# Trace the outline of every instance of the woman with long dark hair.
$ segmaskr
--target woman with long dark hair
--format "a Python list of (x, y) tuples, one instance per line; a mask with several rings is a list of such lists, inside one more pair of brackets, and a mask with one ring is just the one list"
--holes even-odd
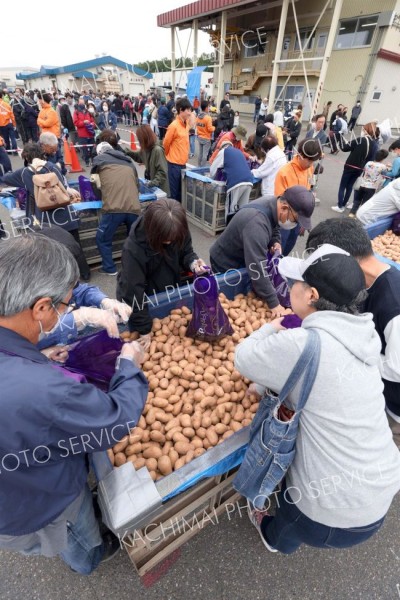
[(371, 122), (363, 126), (361, 136), (350, 142), (346, 142), (341, 136), (339, 140), (339, 144), (342, 151), (350, 153), (345, 163), (343, 172), (338, 191), (338, 205), (330, 207), (336, 212), (343, 213), (350, 198), (355, 183), (358, 177), (362, 174), (364, 167), (368, 161), (373, 160), (378, 149), (378, 141), (380, 134), (379, 128), (375, 123)]
[(122, 255), (122, 269), (118, 276), (117, 291), (117, 298), (133, 307), (128, 325), (131, 332), (138, 331), (142, 337), (149, 335), (152, 327), (152, 319), (148, 310), (148, 297), (180, 285), (182, 271), (189, 270), (199, 273), (203, 272), (205, 264), (203, 260), (199, 259), (193, 248), (185, 211), (179, 202), (167, 198), (152, 202), (132, 226), (129, 235), (124, 245)]
[(136, 133), (140, 146), (140, 151), (133, 151), (125, 148), (125, 153), (135, 161), (145, 166), (145, 179), (148, 180), (148, 186), (157, 187), (161, 189), (169, 196), (168, 167), (164, 149), (155, 132), (151, 129), (150, 125), (144, 124), (137, 128)]

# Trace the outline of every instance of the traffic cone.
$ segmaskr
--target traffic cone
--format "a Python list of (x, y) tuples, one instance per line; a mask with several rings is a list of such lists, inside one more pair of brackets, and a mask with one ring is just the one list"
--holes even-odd
[(71, 153), (68, 143), (68, 142), (65, 138), (63, 142), (64, 154), (64, 161), (65, 165), (71, 166), (72, 162)]
[(130, 138), (131, 138), (130, 144), (131, 150), (136, 151), (137, 151), (136, 141), (135, 140), (135, 136), (134, 132), (131, 132)]
[(75, 148), (71, 142), (70, 146), (71, 164), (72, 165), (70, 171), (71, 173), (82, 172), (85, 170), (82, 168), (78, 158), (77, 155)]

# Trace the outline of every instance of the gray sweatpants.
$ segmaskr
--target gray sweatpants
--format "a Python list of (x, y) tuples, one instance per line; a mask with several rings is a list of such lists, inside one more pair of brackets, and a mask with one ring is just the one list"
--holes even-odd
[(199, 148), (198, 167), (202, 167), (206, 165), (208, 152), (210, 148), (211, 144), (211, 140), (204, 139), (198, 137)]
[(248, 183), (244, 183), (228, 191), (226, 196), (225, 211), (225, 220), (227, 220), (228, 214), (234, 213), (238, 211), (244, 205), (249, 203), (249, 199), (252, 188), (252, 185)]

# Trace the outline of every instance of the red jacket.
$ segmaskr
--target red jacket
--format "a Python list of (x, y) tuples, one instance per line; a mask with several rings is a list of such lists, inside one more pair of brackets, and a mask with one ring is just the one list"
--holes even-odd
[(87, 129), (84, 122), (85, 120), (90, 122), (95, 130), (96, 128), (96, 123), (94, 118), (86, 109), (85, 111), (79, 110), (75, 110), (73, 117), (73, 121), (78, 133), (78, 137), (83, 138), (94, 138), (94, 132), (91, 134)]

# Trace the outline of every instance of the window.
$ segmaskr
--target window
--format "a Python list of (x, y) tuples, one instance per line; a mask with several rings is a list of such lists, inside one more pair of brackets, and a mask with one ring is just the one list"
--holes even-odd
[(244, 57), (248, 58), (265, 54), (266, 47), (266, 43), (261, 43), (257, 37), (253, 39), (249, 40), (246, 39), (244, 43), (245, 48)]
[(364, 17), (357, 19), (353, 19), (340, 22), (339, 30), (336, 41), (335, 47), (339, 49), (368, 46), (371, 45), (372, 38), (375, 30), (378, 19), (378, 15), (374, 15), (372, 16)]
[(382, 92), (380, 91), (374, 91), (372, 97), (371, 101), (377, 102), (380, 101)]
[[(315, 36), (315, 31), (313, 34), (308, 43), (306, 48), (304, 48), (306, 41), (310, 35), (311, 31), (311, 29), (307, 29), (309, 30), (300, 30), (301, 48), (302, 48), (306, 51), (307, 51), (311, 50), (314, 44)], [(296, 35), (294, 47), (295, 52), (300, 50), (300, 46), (299, 41), (297, 34)]]

